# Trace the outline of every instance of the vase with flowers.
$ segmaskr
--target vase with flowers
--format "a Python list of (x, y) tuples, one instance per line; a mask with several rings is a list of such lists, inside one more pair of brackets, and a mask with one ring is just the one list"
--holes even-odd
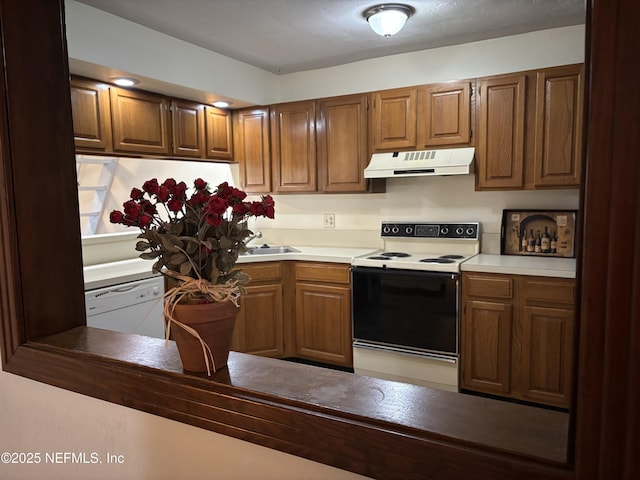
[[(242, 288), (251, 278), (235, 266), (239, 255), (247, 250), (245, 241), (252, 233), (246, 224), (251, 217), (274, 218), (274, 201), (270, 195), (263, 196), (260, 201), (246, 201), (246, 193), (223, 182), (212, 191), (206, 181), (199, 178), (194, 181), (191, 194), (185, 182), (168, 178), (161, 184), (155, 178), (144, 182), (141, 188), (133, 188), (121, 211), (116, 209), (110, 213), (110, 222), (141, 229), (135, 249), (142, 252), (139, 257), (154, 261), (152, 271), (165, 275), (173, 286), (165, 294), (164, 314), (167, 340), (174, 324), (174, 335), (184, 370), (212, 373), (226, 365)], [(214, 317), (227, 320), (212, 321)], [(212, 345), (219, 341), (223, 346)]]

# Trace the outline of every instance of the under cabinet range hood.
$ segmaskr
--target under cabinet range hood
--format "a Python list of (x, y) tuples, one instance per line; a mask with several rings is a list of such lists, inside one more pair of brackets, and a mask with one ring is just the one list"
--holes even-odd
[(439, 149), (415, 151), (379, 153), (373, 154), (370, 162), (364, 171), (364, 178), (389, 178), (419, 176), (439, 176), (469, 174), (473, 173), (474, 147)]

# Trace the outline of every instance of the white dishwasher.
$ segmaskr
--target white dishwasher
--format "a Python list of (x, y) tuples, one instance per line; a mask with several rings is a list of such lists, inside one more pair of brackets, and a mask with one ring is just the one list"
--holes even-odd
[(160, 338), (164, 338), (163, 304), (164, 280), (162, 276), (155, 277), (114, 285), (85, 292), (85, 298), (87, 325), (93, 327)]

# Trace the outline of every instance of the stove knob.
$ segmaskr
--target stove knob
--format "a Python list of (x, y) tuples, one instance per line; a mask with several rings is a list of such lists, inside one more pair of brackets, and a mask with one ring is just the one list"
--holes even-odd
[(442, 226), (441, 230), (441, 234), (444, 236), (448, 235), (449, 231), (449, 228), (446, 226)]
[(469, 236), (473, 236), (475, 232), (473, 227), (468, 227), (466, 231), (466, 234)]
[(392, 228), (392, 233), (397, 234), (399, 231), (399, 227), (395, 226), (393, 227)]
[(409, 236), (413, 234), (413, 227), (411, 226), (407, 226), (405, 229), (405, 234), (409, 235)]
[(383, 233), (386, 234), (390, 233), (390, 227), (388, 226), (384, 226), (383, 229)]
[(464, 233), (464, 228), (462, 227), (457, 227), (455, 233), (460, 236), (461, 235)]

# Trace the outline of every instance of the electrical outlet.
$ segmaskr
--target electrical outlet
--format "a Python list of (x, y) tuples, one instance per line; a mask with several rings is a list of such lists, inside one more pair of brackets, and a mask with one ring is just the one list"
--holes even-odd
[(335, 228), (335, 214), (333, 213), (326, 213), (324, 214), (323, 215), (323, 227), (326, 228)]

